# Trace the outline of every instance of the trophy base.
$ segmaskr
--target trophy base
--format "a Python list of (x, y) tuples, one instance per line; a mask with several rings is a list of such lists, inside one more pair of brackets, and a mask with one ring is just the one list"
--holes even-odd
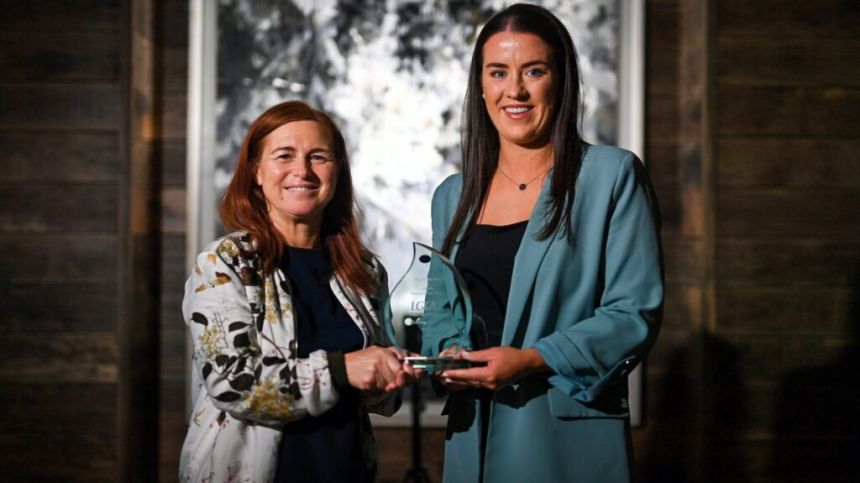
[(450, 357), (437, 357), (415, 356), (409, 356), (404, 358), (405, 363), (417, 369), (422, 369), (431, 372), (437, 372), (452, 369), (458, 369), (467, 368), (485, 365), (484, 363), (478, 363), (462, 359), (457, 359)]

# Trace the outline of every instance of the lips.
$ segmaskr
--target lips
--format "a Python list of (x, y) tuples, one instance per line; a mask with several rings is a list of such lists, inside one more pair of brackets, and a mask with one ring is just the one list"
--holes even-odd
[(511, 114), (519, 114), (524, 113), (528, 111), (533, 108), (530, 106), (509, 106), (503, 108), (506, 113)]
[(289, 186), (285, 188), (287, 191), (292, 192), (307, 192), (312, 191), (318, 189), (318, 187), (313, 185), (303, 185), (299, 186)]

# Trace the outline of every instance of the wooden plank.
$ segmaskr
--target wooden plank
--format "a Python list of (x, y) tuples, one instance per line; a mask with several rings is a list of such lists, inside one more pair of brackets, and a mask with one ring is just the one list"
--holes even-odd
[(857, 60), (857, 56), (860, 51), (860, 39), (818, 39), (814, 40), (791, 38), (748, 38), (732, 36), (724, 36), (719, 39), (716, 46), (715, 71), (720, 83), (788, 85), (860, 86), (860, 64)]
[(665, 331), (676, 330), (685, 331), (700, 321), (702, 316), (702, 290), (700, 281), (695, 283), (672, 280), (666, 280), (664, 287), (664, 300), (663, 319), (660, 338)]
[(155, 101), (159, 107), (159, 113), (158, 124), (156, 135), (159, 140), (182, 141), (186, 140), (187, 107), (187, 97), (183, 94), (171, 94), (157, 97)]
[(721, 330), (731, 331), (737, 333), (750, 332), (754, 333), (793, 334), (806, 333), (840, 335), (847, 336), (853, 328), (855, 314), (848, 310), (860, 297), (856, 288), (777, 287), (739, 286), (723, 284), (717, 286), (717, 313)]
[(803, 139), (769, 138), (763, 139), (720, 138), (717, 147), (717, 183), (722, 186), (787, 186), (833, 188), (860, 187), (860, 140), (854, 139), (813, 140)]
[(32, 282), (51, 282), (114, 283), (117, 276), (117, 252), (116, 237), (112, 235), (88, 235), (84, 234), (72, 235), (44, 235), (0, 234), (0, 253), (4, 254), (0, 259), (0, 278), (5, 283)]
[(672, 143), (678, 141), (679, 125), (680, 121), (679, 116), (678, 97), (675, 95), (656, 95), (649, 98), (646, 107), (646, 124), (645, 129), (648, 142)]
[(823, 38), (846, 37), (860, 37), (860, 10), (855, 2), (842, 0), (818, 0), (814, 2), (798, 2), (794, 0), (757, 0), (753, 2), (745, 0), (719, 0), (716, 23), (719, 27), (720, 35), (775, 37), (814, 37), (816, 42)]
[(188, 36), (189, 2), (180, 0), (168, 0), (154, 3), (156, 7), (155, 16), (155, 38), (159, 49), (176, 49), (187, 50), (189, 41)]
[(119, 77), (119, 44), (116, 31), (92, 32), (71, 32), (65, 30), (48, 33), (25, 32), (0, 33), (0, 45), (3, 53), (0, 57), (0, 80), (69, 81), (91, 80), (96, 81), (116, 81)]
[(802, 191), (782, 189), (727, 188), (718, 190), (716, 196), (716, 209), (719, 214), (716, 228), (718, 237), (745, 238), (767, 237), (788, 238), (860, 240), (860, 189), (830, 190), (806, 190)]
[(116, 181), (120, 156), (117, 136), (112, 133), (91, 134), (64, 132), (0, 132), (0, 151), (4, 152), (0, 159), (0, 181), (54, 181), (81, 182)]
[(860, 88), (820, 88), (743, 86), (722, 84), (717, 87), (717, 134), (721, 136), (777, 136), (810, 136), (856, 138), (860, 129)]
[(0, 354), (4, 354), (4, 362), (0, 369), (0, 385), (25, 381), (32, 383), (112, 383), (116, 381), (118, 356), (116, 336), (113, 331), (103, 332), (75, 333), (6, 333), (0, 340)]
[(676, 96), (680, 77), (679, 64), (680, 49), (676, 48), (666, 48), (655, 54), (649, 57), (645, 67), (646, 89), (647, 98), (646, 102), (650, 102), (654, 96)]
[(109, 331), (115, 329), (116, 317), (116, 288), (113, 284), (100, 283), (82, 284), (77, 282), (56, 284), (18, 283), (7, 285), (4, 290), (4, 314), (0, 329), (6, 331)]
[(721, 357), (715, 357), (707, 362), (706, 374), (716, 371), (734, 371), (737, 379), (745, 384), (776, 383), (783, 377), (795, 371), (817, 366), (826, 366), (838, 360), (840, 356), (850, 349), (850, 342), (843, 338), (832, 336), (803, 335), (791, 336), (735, 334), (720, 331), (714, 337), (729, 348)]
[(95, 31), (116, 30), (120, 24), (120, 0), (78, 0), (71, 2), (64, 0), (41, 0), (37, 2), (22, 2), (15, 0), (0, 0), (0, 10), (3, 14), (0, 18), (0, 31), (11, 32), (15, 31), (24, 32), (88, 31)]
[(177, 140), (166, 140), (158, 144), (157, 158), (161, 167), (161, 185), (164, 187), (180, 187), (185, 188), (187, 172), (186, 167), (186, 144), (184, 140), (175, 139)]
[[(166, 94), (183, 94), (187, 92), (188, 86), (188, 49), (187, 48), (170, 48), (158, 51), (154, 66), (156, 82), (160, 89)], [(187, 33), (187, 29), (182, 32)]]
[(36, 130), (54, 129), (63, 131), (76, 130), (102, 130), (115, 131), (123, 128), (122, 117), (123, 108), (119, 86), (114, 84), (31, 84), (0, 84), (0, 129), (15, 130), (25, 129)]
[(697, 283), (701, 281), (704, 268), (703, 259), (703, 244), (698, 240), (668, 238), (663, 241), (663, 246), (665, 262), (665, 279), (675, 282)]
[(72, 184), (60, 183), (2, 183), (0, 187), (0, 225), (3, 231), (40, 233), (61, 231), (66, 232), (97, 232), (108, 233), (115, 232), (117, 228), (117, 188), (115, 183)]
[(857, 270), (860, 265), (860, 243), (849, 241), (779, 240), (718, 240), (716, 254), (716, 276), (719, 284), (752, 284), (773, 287), (801, 286), (806, 287), (857, 287)]
[(186, 333), (185, 326), (181, 320), (181, 316), (177, 314), (175, 323), (171, 329), (162, 329), (159, 334), (159, 370), (161, 378), (184, 378), (186, 371), (186, 367), (192, 363), (186, 356), (185, 352), (186, 344)]

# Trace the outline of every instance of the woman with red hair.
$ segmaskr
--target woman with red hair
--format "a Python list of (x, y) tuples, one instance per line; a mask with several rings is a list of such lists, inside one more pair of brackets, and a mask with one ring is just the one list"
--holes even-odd
[(387, 294), (386, 270), (360, 241), (348, 160), (342, 134), (328, 115), (295, 100), (269, 108), (251, 125), (239, 153), (235, 171), (221, 205), (222, 222), (236, 231), (213, 242), (201, 253), (186, 284), (183, 313), (194, 343), (193, 411), (180, 462), (181, 481), (348, 481), (362, 482), (375, 480), (376, 454), (368, 416), (369, 411), (390, 415), (398, 408), (398, 390), (415, 376), (401, 362), (403, 355), (386, 345), (377, 310)]

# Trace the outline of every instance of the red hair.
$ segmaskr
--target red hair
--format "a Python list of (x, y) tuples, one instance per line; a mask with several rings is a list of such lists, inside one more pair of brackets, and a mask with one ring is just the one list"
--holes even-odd
[(334, 121), (324, 112), (314, 109), (301, 101), (287, 101), (269, 108), (252, 123), (245, 137), (237, 159), (234, 174), (222, 200), (220, 209), (221, 219), (227, 228), (247, 231), (253, 239), (252, 253), (260, 258), (263, 271), (268, 274), (274, 272), (280, 262), (286, 242), (269, 218), (268, 205), (261, 188), (256, 182), (255, 176), (266, 136), (284, 124), (297, 121), (316, 121), (328, 130), (332, 138), (334, 155), (338, 173), (334, 196), (325, 208), (320, 236), (328, 250), (332, 268), (350, 288), (369, 295), (376, 289), (365, 258), (373, 255), (361, 242), (357, 221), (356, 208), (349, 164), (344, 138)]

